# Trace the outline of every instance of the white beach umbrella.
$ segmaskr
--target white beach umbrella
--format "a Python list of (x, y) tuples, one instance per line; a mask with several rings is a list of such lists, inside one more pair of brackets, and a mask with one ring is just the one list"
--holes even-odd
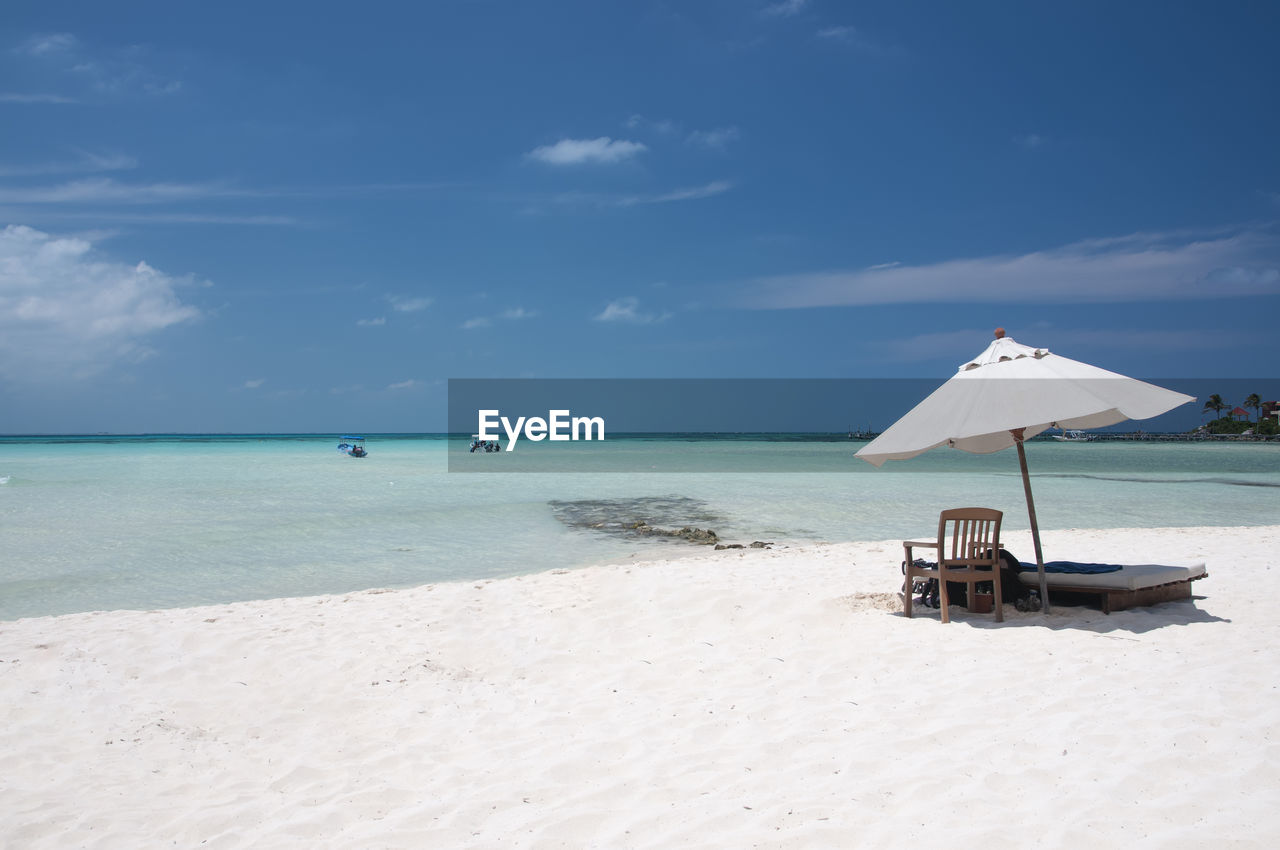
[(1103, 427), (1130, 419), (1144, 419), (1162, 414), (1195, 398), (1018, 343), (996, 330), (996, 339), (976, 358), (962, 365), (955, 375), (855, 455), (878, 467), (886, 461), (909, 458), (943, 445), (973, 453), (986, 454), (1016, 445), (1020, 464), (1038, 569), (1042, 603), (1048, 612), (1048, 595), (1040, 540), (1023, 441), (1049, 428), (1080, 429)]

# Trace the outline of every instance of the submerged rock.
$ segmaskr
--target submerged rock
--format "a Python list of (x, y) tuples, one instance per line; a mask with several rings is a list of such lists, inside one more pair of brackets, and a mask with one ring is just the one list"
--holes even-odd
[(646, 521), (641, 520), (636, 522), (624, 524), (624, 528), (644, 536), (661, 536), (679, 538), (706, 545), (716, 543), (719, 539), (717, 533), (710, 529), (703, 529), (686, 526), (679, 529), (669, 529), (649, 525)]
[(773, 544), (772, 542), (754, 541), (750, 545), (736, 544), (717, 544), (714, 548), (717, 550), (754, 548), (755, 549), (765, 549), (770, 548)]

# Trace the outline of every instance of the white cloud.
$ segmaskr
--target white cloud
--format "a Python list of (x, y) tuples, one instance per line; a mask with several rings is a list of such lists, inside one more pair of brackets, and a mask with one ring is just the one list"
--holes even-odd
[(856, 29), (851, 26), (833, 26), (822, 29), (817, 32), (817, 36), (820, 38), (843, 41), (851, 38), (856, 34)]
[(26, 93), (9, 92), (0, 94), (0, 103), (41, 104), (74, 104), (79, 102), (76, 98), (50, 93)]
[(73, 66), (68, 70), (84, 78), (94, 91), (102, 95), (118, 97), (136, 95), (162, 96), (176, 94), (184, 87), (181, 81), (160, 75), (131, 59), (104, 58), (100, 60), (86, 60)]
[(720, 180), (712, 182), (701, 186), (679, 189), (657, 195), (637, 196), (629, 196), (615, 199), (613, 204), (624, 207), (646, 204), (653, 204), (705, 199), (730, 191), (736, 185), (731, 181)]
[(0, 166), (0, 177), (23, 177), (67, 173), (123, 170), (136, 168), (138, 163), (135, 158), (123, 155), (99, 154), (88, 152), (80, 152), (78, 159), (70, 161), (61, 161), (38, 163), (21, 166)]
[(571, 165), (585, 163), (602, 163), (609, 164), (624, 161), (648, 149), (643, 143), (601, 137), (594, 139), (563, 139), (552, 145), (539, 147), (527, 154), (528, 158), (552, 165)]
[[(1237, 340), (1242, 333), (1236, 329), (1213, 329), (1197, 328), (1154, 330), (1140, 328), (1112, 330), (1033, 327), (1029, 328), (1007, 328), (1008, 335), (1023, 344), (1044, 348), (1063, 356), (1089, 360), (1088, 352), (1104, 350), (1125, 350), (1182, 352), (1202, 348), (1214, 348), (1226, 334)], [(993, 328), (968, 328), (874, 341), (866, 346), (868, 354), (886, 362), (911, 363), (941, 360), (954, 361), (958, 368), (965, 358), (975, 355), (991, 341)]]
[(744, 306), (768, 309), (903, 303), (1109, 303), (1280, 294), (1280, 240), (1270, 233), (1250, 231), (1233, 235), (1191, 238), (1184, 234), (1137, 234), (1116, 238), (1083, 241), (1049, 251), (952, 260), (922, 265), (781, 275), (752, 281), (743, 300)]
[(17, 51), (32, 56), (40, 56), (67, 53), (76, 49), (79, 43), (75, 36), (69, 33), (53, 33), (55, 34), (35, 35), (28, 39)]
[(181, 302), (174, 290), (194, 281), (170, 276), (142, 262), (133, 265), (96, 258), (90, 242), (82, 238), (55, 237), (25, 226), (9, 226), (0, 231), (0, 376), (11, 380), (81, 378), (98, 373), (120, 362), (136, 362), (155, 353), (143, 343), (148, 336), (167, 327), (200, 317), (199, 309)]
[(261, 387), (265, 383), (266, 379), (262, 378), (255, 379), (249, 379), (244, 382), (243, 387), (247, 389), (256, 389)]
[(807, 0), (781, 0), (781, 2), (774, 3), (764, 7), (761, 11), (761, 15), (767, 17), (791, 17), (800, 13), (807, 4)]
[(418, 312), (426, 309), (433, 303), (433, 299), (429, 297), (418, 297), (406, 298), (395, 296), (390, 296), (389, 298), (394, 310), (401, 312)]
[(469, 330), (473, 329), (491, 327), (495, 320), (503, 320), (507, 321), (529, 319), (537, 316), (536, 312), (518, 306), (513, 308), (505, 310), (494, 317), (476, 317), (466, 320), (460, 327)]
[(693, 131), (686, 140), (691, 144), (714, 150), (723, 150), (729, 142), (736, 141), (740, 134), (738, 128), (733, 126), (706, 131)]
[(598, 207), (620, 207), (624, 208), (642, 205), (657, 204), (710, 198), (732, 190), (736, 186), (735, 182), (727, 180), (718, 180), (699, 186), (677, 189), (657, 194), (639, 195), (621, 195), (575, 192), (561, 194), (554, 199), (558, 203), (564, 205), (588, 205)]
[(646, 130), (656, 132), (663, 135), (671, 135), (679, 133), (681, 128), (678, 123), (670, 119), (648, 119), (639, 114), (632, 114), (625, 123), (626, 128), (634, 130)]
[(375, 317), (377, 318), (361, 319), (356, 321), (357, 326), (367, 327), (382, 326), (386, 324), (386, 317)]
[(680, 189), (657, 196), (647, 202), (653, 203), (663, 203), (676, 201), (706, 199), (732, 190), (735, 184), (731, 181), (720, 180), (711, 182), (701, 186), (684, 189)]
[(400, 382), (389, 384), (387, 388), (389, 390), (398, 390), (409, 389), (419, 385), (415, 379), (409, 379)]
[(670, 313), (657, 314), (642, 312), (637, 297), (627, 296), (615, 300), (609, 303), (602, 312), (594, 317), (595, 321), (612, 322), (621, 322), (635, 324), (648, 324), (664, 321), (670, 317)]
[(65, 81), (76, 86), (86, 86), (99, 96), (169, 95), (180, 91), (183, 86), (181, 81), (165, 73), (154, 70), (155, 57), (148, 47), (135, 44), (112, 50), (104, 50), (85, 44), (68, 32), (32, 37), (15, 51), (47, 69), (51, 68), (62, 74)]
[(71, 210), (25, 207), (19, 215), (11, 211), (15, 208), (0, 207), (0, 219), (24, 216), (32, 220), (57, 221), (89, 220), (99, 223), (124, 224), (133, 223), (156, 224), (205, 224), (259, 226), (291, 226), (299, 224), (299, 220), (289, 216), (265, 215), (232, 215), (197, 213), (152, 212), (121, 212), (113, 209)]
[(864, 32), (853, 26), (842, 25), (822, 28), (816, 32), (816, 37), (831, 44), (838, 44), (853, 48), (863, 53), (886, 58), (905, 55), (905, 51), (898, 47), (881, 43), (866, 36)]
[(135, 184), (123, 183), (110, 178), (89, 178), (67, 182), (59, 185), (11, 188), (0, 189), (0, 203), (23, 204), (110, 203), (150, 204), (214, 197), (235, 197), (252, 196), (258, 193), (214, 184), (185, 184), (169, 183)]

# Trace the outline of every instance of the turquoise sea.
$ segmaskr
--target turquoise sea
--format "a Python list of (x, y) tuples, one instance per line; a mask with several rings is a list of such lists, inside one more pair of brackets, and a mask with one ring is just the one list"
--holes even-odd
[[(225, 437), (0, 437), (0, 620), (93, 610), (161, 608), (483, 578), (704, 551), (692, 543), (640, 537), (624, 526), (643, 520), (654, 526), (712, 528), (727, 543), (900, 539), (929, 533), (941, 508), (980, 504), (1005, 510), (1008, 548), (1028, 526), (1015, 452), (976, 456), (943, 449), (876, 469), (852, 457), (861, 442), (835, 439), (649, 437), (608, 441), (609, 456), (592, 472), (518, 472), (517, 453), (467, 456), (486, 471), (470, 474), (448, 471), (447, 452), (466, 443), (437, 436), (369, 436), (367, 459), (337, 453), (334, 436), (261, 436)], [(1041, 528), (1274, 524), (1280, 514), (1280, 443), (1064, 442), (1034, 441), (1027, 446)], [(693, 472), (638, 472), (636, 462), (660, 455)], [(561, 445), (541, 457), (544, 464), (575, 445)], [(697, 471), (735, 466), (750, 472)]]

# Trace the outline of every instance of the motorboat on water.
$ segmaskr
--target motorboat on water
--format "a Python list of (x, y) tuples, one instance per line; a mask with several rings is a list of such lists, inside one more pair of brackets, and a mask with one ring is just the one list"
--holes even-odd
[(500, 451), (501, 447), (498, 440), (482, 440), (479, 434), (472, 434), (469, 449), (469, 453), (482, 452), (488, 453)]
[(1089, 442), (1095, 440), (1094, 435), (1092, 435), (1080, 430), (1063, 430), (1061, 434), (1053, 435), (1054, 440), (1062, 442)]
[(360, 458), (367, 457), (368, 453), (363, 444), (365, 438), (361, 436), (353, 436), (345, 435), (340, 438), (341, 442), (337, 445), (337, 450), (351, 457)]

